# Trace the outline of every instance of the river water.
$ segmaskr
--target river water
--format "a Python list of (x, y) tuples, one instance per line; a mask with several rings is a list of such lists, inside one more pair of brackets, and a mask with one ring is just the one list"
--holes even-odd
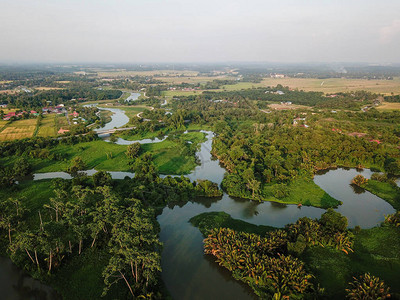
[[(162, 277), (169, 291), (174, 299), (252, 299), (256, 297), (248, 287), (232, 279), (229, 272), (217, 265), (212, 258), (203, 254), (203, 237), (198, 229), (194, 227), (188, 222), (190, 218), (204, 212), (223, 211), (229, 214), (234, 218), (246, 221), (254, 224), (281, 227), (296, 220), (301, 217), (319, 218), (325, 210), (319, 208), (302, 206), (299, 210), (296, 205), (286, 205), (270, 202), (261, 203), (242, 199), (234, 199), (225, 193), (221, 198), (209, 199), (198, 199), (180, 206), (170, 207), (166, 206), (157, 218), (161, 228), (160, 239), (164, 245), (162, 256)], [(372, 173), (368, 170), (360, 171), (353, 169), (341, 169), (331, 170), (316, 175), (313, 181), (333, 197), (344, 203), (336, 209), (348, 218), (350, 228), (358, 225), (365, 229), (375, 226), (384, 220), (384, 215), (396, 212), (388, 203), (367, 191), (353, 188), (350, 184), (352, 178), (360, 173), (369, 179)], [(202, 143), (197, 155), (201, 163), (187, 177), (192, 180), (207, 179), (220, 184), (226, 171), (220, 165), (218, 160), (213, 160), (210, 151), (212, 147), (213, 132), (206, 131), (207, 141)], [(7, 265), (11, 262), (7, 259), (0, 262), (0, 277), (4, 277), (3, 283), (7, 289), (16, 285), (18, 269), (11, 270)], [(34, 180), (46, 179), (58, 177), (68, 179), (72, 177), (67, 173), (61, 172), (34, 174)], [(132, 178), (135, 174), (128, 172), (110, 172), (114, 179), (122, 179), (126, 176)], [(114, 124), (125, 122), (117, 119), (125, 115), (121, 109), (108, 109), (116, 112)], [(20, 299), (16, 290), (8, 299)], [(86, 174), (91, 175), (97, 170), (87, 170)]]
[(127, 102), (136, 101), (140, 96), (142, 94), (134, 92), (129, 92), (131, 93), (130, 96), (124, 101)]

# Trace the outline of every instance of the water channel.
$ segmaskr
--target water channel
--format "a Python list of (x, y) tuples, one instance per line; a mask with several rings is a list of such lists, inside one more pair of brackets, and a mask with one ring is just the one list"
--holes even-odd
[[(229, 272), (218, 266), (211, 257), (203, 255), (203, 237), (198, 229), (194, 227), (188, 222), (190, 218), (203, 212), (224, 211), (234, 218), (246, 221), (251, 223), (282, 227), (286, 224), (294, 222), (301, 217), (318, 218), (325, 210), (319, 208), (302, 206), (299, 210), (296, 205), (286, 205), (270, 202), (261, 203), (242, 199), (235, 199), (224, 193), (223, 197), (216, 199), (198, 199), (180, 206), (170, 207), (166, 206), (157, 218), (161, 228), (160, 239), (164, 245), (162, 256), (162, 277), (169, 291), (174, 299), (252, 299), (256, 297), (248, 287), (232, 279)], [(341, 168), (320, 173), (315, 176), (314, 182), (333, 197), (343, 202), (337, 210), (348, 218), (350, 228), (358, 225), (365, 229), (375, 226), (384, 220), (384, 216), (396, 212), (389, 204), (380, 198), (366, 191), (353, 188), (350, 184), (351, 178), (360, 173), (369, 179), (372, 173), (368, 170), (360, 170)], [(201, 163), (187, 177), (192, 180), (207, 179), (220, 184), (226, 171), (220, 165), (218, 160), (213, 160), (210, 153), (214, 133), (209, 131), (204, 131), (207, 136), (206, 142), (202, 143), (197, 155)], [(6, 277), (3, 284), (9, 288), (16, 285), (15, 274), (19, 269), (12, 270), (0, 261), (0, 276)], [(34, 180), (46, 179), (59, 177), (67, 179), (71, 178), (69, 174), (61, 172), (34, 174)], [(111, 122), (111, 129), (124, 122), (123, 110), (107, 108), (115, 113)], [(122, 179), (126, 176), (131, 178), (135, 175), (129, 172), (110, 172), (114, 179)], [(86, 174), (91, 175), (97, 170), (87, 170)], [(8, 299), (21, 299), (11, 295)], [(162, 140), (153, 140), (150, 142), (159, 142)], [(124, 140), (116, 143), (125, 144)], [(109, 123), (105, 125), (110, 127)], [(8, 259), (4, 260), (9, 263)]]

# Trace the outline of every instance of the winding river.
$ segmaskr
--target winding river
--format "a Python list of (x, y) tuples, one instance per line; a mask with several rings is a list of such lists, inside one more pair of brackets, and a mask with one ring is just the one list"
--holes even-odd
[[(174, 299), (254, 299), (255, 295), (248, 287), (232, 279), (229, 272), (219, 266), (209, 257), (203, 254), (203, 237), (198, 229), (194, 227), (188, 222), (190, 218), (203, 212), (224, 211), (234, 218), (246, 221), (251, 223), (282, 227), (286, 224), (294, 222), (301, 217), (319, 218), (324, 209), (303, 206), (300, 210), (296, 205), (286, 205), (270, 202), (261, 203), (242, 199), (235, 199), (224, 193), (223, 197), (216, 199), (201, 199), (178, 206), (166, 206), (157, 218), (161, 228), (160, 239), (164, 245), (162, 256), (162, 277), (169, 291)], [(356, 175), (360, 173), (369, 178), (373, 172), (368, 170), (360, 171), (353, 169), (344, 169), (340, 168), (317, 174), (313, 181), (333, 197), (344, 203), (336, 209), (348, 218), (350, 228), (358, 225), (365, 229), (375, 226), (384, 220), (384, 215), (396, 212), (389, 204), (380, 198), (364, 190), (354, 190), (349, 181)], [(220, 165), (218, 160), (213, 160), (210, 152), (214, 135), (212, 131), (204, 131), (207, 136), (206, 142), (202, 143), (200, 150), (196, 153), (201, 163), (187, 177), (192, 180), (207, 179), (220, 184), (226, 171)], [(16, 272), (4, 267), (0, 260), (0, 276), (7, 277), (3, 283), (8, 287), (15, 285), (15, 281), (11, 275)], [(34, 174), (34, 180), (38, 180), (59, 177), (69, 179), (70, 175), (63, 172)], [(105, 124), (114, 128), (116, 124), (123, 123), (122, 115), (126, 116), (121, 109), (107, 109), (115, 112), (112, 124)], [(127, 176), (132, 178), (135, 174), (128, 172), (110, 172), (114, 179), (121, 179)], [(19, 299), (16, 293), (8, 299)], [(95, 170), (87, 170), (88, 175), (94, 174)], [(129, 141), (120, 140), (116, 143), (125, 144)], [(163, 139), (149, 141), (158, 143)], [(12, 273), (8, 277), (3, 274)]]

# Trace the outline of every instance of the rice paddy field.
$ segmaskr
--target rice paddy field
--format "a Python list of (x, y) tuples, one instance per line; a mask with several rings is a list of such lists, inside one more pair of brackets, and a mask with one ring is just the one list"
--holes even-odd
[(27, 119), (23, 120), (19, 120), (9, 123), (4, 126), (2, 131), (0, 133), (0, 141), (5, 141), (32, 137), (35, 131), (37, 122), (37, 119)]
[(377, 80), (357, 79), (335, 78), (322, 79), (308, 78), (266, 78), (261, 82), (265, 86), (275, 86), (279, 84), (295, 89), (296, 88), (307, 91), (314, 91), (326, 93), (345, 92), (360, 90), (362, 90), (389, 95), (393, 92), (395, 94), (400, 94), (400, 78), (398, 76), (392, 80)]
[(380, 106), (376, 107), (378, 110), (385, 111), (391, 111), (400, 110), (400, 103), (397, 103), (383, 102)]
[(44, 116), (41, 122), (41, 124), (37, 133), (37, 136), (43, 137), (56, 136), (58, 131), (57, 128), (55, 119), (58, 117), (56, 114), (49, 114)]
[(109, 77), (107, 78), (126, 76), (181, 76), (197, 76), (198, 72), (196, 71), (186, 71), (164, 70), (142, 71), (129, 71), (122, 69), (118, 69), (106, 71), (99, 69), (92, 69), (92, 71), (97, 72), (98, 77)]
[[(273, 86), (280, 84), (289, 88), (307, 91), (313, 91), (322, 92), (326, 94), (340, 92), (349, 92), (359, 90), (365, 90), (371, 92), (389, 95), (392, 93), (396, 94), (400, 94), (400, 78), (397, 77), (392, 80), (377, 80), (357, 79), (335, 78), (322, 79), (308, 78), (265, 78), (259, 83), (243, 82), (239, 82), (236, 84), (222, 86), (222, 88), (208, 91), (230, 91), (255, 88)], [(203, 83), (219, 78), (215, 77), (204, 77), (200, 78), (194, 77), (190, 80), (185, 80), (185, 78), (178, 77), (173, 79), (169, 78), (170, 82), (175, 83), (186, 82), (193, 83), (198, 82)], [(165, 91), (163, 95), (167, 97), (197, 95), (203, 93), (203, 90), (193, 91), (185, 91), (178, 90), (174, 91)], [(224, 79), (228, 79), (231, 77), (220, 77)], [(164, 81), (165, 78), (158, 78)]]

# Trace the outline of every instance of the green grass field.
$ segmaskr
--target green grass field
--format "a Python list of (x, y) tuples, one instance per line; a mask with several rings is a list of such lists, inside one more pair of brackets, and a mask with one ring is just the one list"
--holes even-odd
[(162, 94), (164, 97), (171, 98), (177, 96), (185, 96), (198, 95), (202, 94), (203, 91), (202, 90), (190, 91), (174, 90), (176, 91), (170, 90), (168, 91), (163, 91)]
[[(100, 140), (96, 141), (81, 143), (74, 145), (59, 145), (49, 151), (52, 153), (57, 153), (64, 156), (66, 160), (58, 161), (43, 159), (37, 159), (27, 158), (33, 167), (34, 172), (39, 173), (65, 171), (70, 164), (71, 159), (77, 156), (81, 157), (85, 164), (87, 169), (92, 169), (108, 171), (130, 171), (129, 164), (130, 161), (125, 154), (127, 146), (123, 145), (118, 145)], [(142, 145), (142, 154), (148, 152), (152, 153), (154, 162), (162, 174), (186, 174), (196, 167), (196, 160), (195, 156), (182, 155), (184, 148), (178, 141), (165, 140), (165, 141), (158, 143)], [(197, 132), (191, 132), (181, 136), (186, 141), (190, 141), (197, 144), (205, 140), (204, 134)], [(4, 166), (12, 165), (18, 157), (1, 158), (0, 161)]]
[(58, 116), (55, 114), (50, 114), (43, 116), (41, 123), (41, 124), (38, 131), (37, 136), (43, 137), (56, 136), (57, 134), (56, 122), (55, 120)]
[[(323, 208), (337, 207), (341, 202), (333, 198), (323, 190), (319, 186), (315, 184), (311, 178), (299, 177), (290, 182), (290, 183), (287, 187), (287, 192), (288, 196), (279, 199), (272, 196), (263, 198), (261, 201), (269, 201), (286, 204), (301, 204), (305, 206), (311, 206)], [(271, 193), (269, 192), (273, 190), (273, 186), (264, 186), (264, 192)]]
[(347, 254), (326, 248), (318, 247), (314, 247), (308, 250), (304, 253), (303, 257), (311, 271), (315, 276), (315, 281), (319, 283), (325, 290), (328, 295), (330, 295), (329, 299), (345, 299), (345, 289), (348, 288), (348, 282), (351, 281), (353, 276), (357, 276), (367, 272), (384, 280), (386, 284), (390, 287), (391, 292), (400, 293), (400, 278), (397, 273), (400, 267), (400, 229), (391, 227), (376, 227), (371, 229), (363, 230), (355, 236), (354, 253)]
[(208, 231), (214, 228), (229, 228), (233, 230), (238, 231), (250, 233), (255, 233), (261, 235), (265, 234), (267, 232), (275, 229), (274, 227), (261, 225), (256, 225), (240, 220), (234, 219), (228, 214), (224, 212), (206, 212), (208, 213), (203, 213), (191, 218), (189, 221), (193, 226), (197, 227), (204, 236), (207, 236)]
[[(299, 259), (305, 261), (307, 269), (315, 276), (313, 281), (325, 289), (326, 299), (345, 299), (345, 290), (353, 276), (357, 276), (368, 272), (383, 279), (390, 288), (392, 293), (400, 294), (400, 278), (397, 273), (400, 268), (400, 228), (390, 227), (385, 227), (387, 226), (361, 230), (360, 233), (355, 234), (354, 252), (347, 255), (343, 252), (332, 249), (315, 246), (307, 249)], [(221, 227), (228, 228), (239, 231), (261, 234), (273, 229), (273, 227), (265, 226), (258, 226), (239, 220), (234, 219), (224, 212), (213, 212), (209, 213), (203, 213), (192, 218), (190, 222), (195, 226), (204, 234), (208, 230)]]
[[(123, 139), (131, 141), (145, 139), (150, 139), (166, 135), (173, 133), (181, 132), (184, 130), (177, 130), (179, 131), (173, 130), (173, 131), (163, 128), (163, 129), (152, 132), (148, 131), (149, 132), (135, 134), (133, 135), (129, 134), (129, 131), (121, 131), (120, 133), (116, 134)], [(192, 130), (211, 130), (213, 129), (209, 126), (205, 125), (194, 124), (190, 124), (187, 126), (185, 126), (185, 130), (191, 131)]]
[(374, 180), (368, 180), (367, 184), (362, 186), (365, 188), (365, 189), (383, 199), (393, 206), (396, 210), (400, 210), (400, 188), (392, 185), (386, 182), (382, 182)]
[[(167, 140), (160, 143), (148, 144), (142, 145), (142, 149), (147, 152), (151, 152), (153, 155), (153, 160), (158, 168), (161, 174), (187, 174), (196, 167), (196, 158), (193, 156), (187, 156), (182, 153), (184, 148), (173, 141)], [(190, 141), (196, 144), (205, 141), (205, 137), (203, 133), (195, 132), (190, 132), (181, 136), (186, 141)]]

